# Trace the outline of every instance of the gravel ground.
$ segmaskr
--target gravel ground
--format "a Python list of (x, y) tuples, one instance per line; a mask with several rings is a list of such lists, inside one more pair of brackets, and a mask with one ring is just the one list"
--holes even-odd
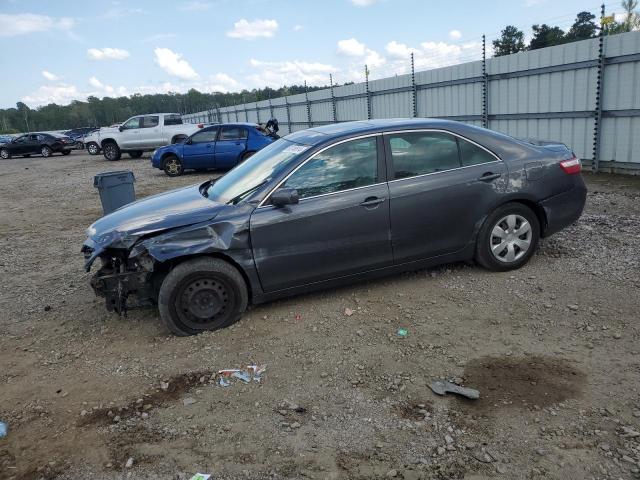
[[(586, 211), (577, 224), (544, 241), (529, 264), (517, 272), (490, 273), (472, 265), (454, 264), (253, 307), (234, 327), (190, 338), (173, 338), (161, 327), (156, 310), (131, 311), (126, 319), (108, 313), (90, 289), (79, 251), (86, 228), (101, 212), (92, 176), (100, 170), (133, 169), (139, 197), (204, 180), (209, 174), (189, 174), (175, 180), (150, 167), (148, 158), (109, 164), (103, 159), (75, 152), (68, 157), (17, 159), (0, 162), (0, 272), (0, 419), (9, 424), (9, 435), (0, 441), (0, 479), (66, 479), (93, 478), (188, 479), (194, 472), (213, 473), (215, 478), (558, 478), (571, 479), (640, 478), (640, 367), (638, 352), (640, 297), (640, 177), (586, 176), (590, 191)], [(268, 365), (262, 381), (222, 388), (215, 383), (216, 370), (254, 363)], [(427, 386), (435, 378), (450, 378), (481, 391), (480, 401), (435, 396)], [(398, 327), (409, 330), (405, 338), (397, 335)]]

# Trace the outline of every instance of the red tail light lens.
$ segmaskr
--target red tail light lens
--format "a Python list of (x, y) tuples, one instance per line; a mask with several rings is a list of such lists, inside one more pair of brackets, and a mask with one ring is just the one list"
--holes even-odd
[(198, 124), (197, 127), (199, 128), (203, 128), (204, 126), (204, 124)]
[(581, 172), (581, 160), (574, 156), (573, 158), (561, 161), (559, 164), (563, 171), (567, 174), (577, 174)]

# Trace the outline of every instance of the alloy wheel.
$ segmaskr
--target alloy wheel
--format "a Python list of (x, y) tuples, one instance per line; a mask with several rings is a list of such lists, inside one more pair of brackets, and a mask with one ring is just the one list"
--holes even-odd
[(532, 239), (532, 229), (530, 224), (526, 218), (517, 214), (509, 214), (498, 221), (493, 228), (491, 233), (490, 248), (493, 255), (498, 261), (505, 263), (512, 263), (521, 259), (530, 250)]
[(165, 167), (167, 171), (170, 175), (178, 175), (180, 174), (181, 166), (179, 160), (175, 158), (170, 158), (172, 159), (167, 160), (165, 164)]

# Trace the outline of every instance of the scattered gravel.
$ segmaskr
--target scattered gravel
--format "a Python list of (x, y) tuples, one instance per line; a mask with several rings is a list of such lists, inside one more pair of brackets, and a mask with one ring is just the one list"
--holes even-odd
[[(171, 337), (163, 328), (154, 309), (134, 311), (121, 318), (108, 312), (91, 291), (79, 251), (86, 228), (101, 212), (91, 177), (102, 170), (133, 170), (139, 197), (204, 180), (216, 173), (190, 174), (173, 179), (150, 167), (148, 158), (108, 163), (103, 158), (74, 153), (68, 157), (17, 159), (1, 162), (0, 257), (0, 420), (9, 424), (9, 435), (0, 441), (0, 479), (154, 478), (189, 479), (196, 472), (216, 474), (214, 478), (491, 478), (636, 478), (640, 462), (640, 370), (638, 363), (640, 292), (640, 177), (586, 176), (590, 191), (585, 214), (575, 225), (543, 241), (528, 266), (514, 272), (492, 273), (464, 264), (449, 265), (253, 307), (241, 322), (225, 330), (188, 338)], [(261, 381), (221, 388), (215, 381), (216, 370), (249, 364), (267, 364)], [(480, 391), (479, 401), (433, 395), (428, 385), (439, 377)]]

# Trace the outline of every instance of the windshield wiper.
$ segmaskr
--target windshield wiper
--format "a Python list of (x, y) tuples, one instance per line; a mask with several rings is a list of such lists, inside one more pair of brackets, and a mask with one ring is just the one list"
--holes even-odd
[(267, 183), (268, 183), (270, 179), (265, 179), (265, 180), (261, 182), (247, 190), (234, 197), (230, 200), (226, 204), (234, 205), (241, 201), (243, 199), (250, 194), (254, 192), (261, 187)]

